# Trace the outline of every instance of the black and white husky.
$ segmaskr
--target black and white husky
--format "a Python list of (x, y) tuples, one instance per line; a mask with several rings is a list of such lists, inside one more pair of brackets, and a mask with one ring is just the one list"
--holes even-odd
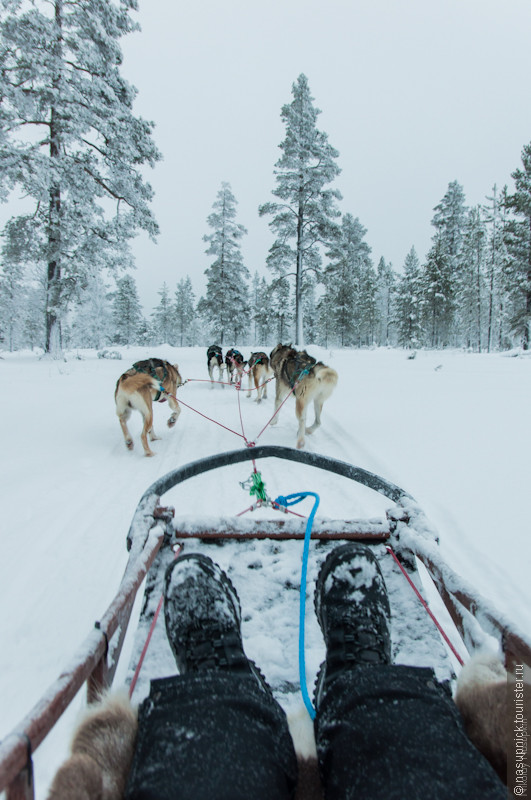
[(244, 369), (246, 363), (242, 354), (237, 349), (231, 348), (226, 353), (225, 361), (229, 382), (241, 383)]
[[(218, 381), (222, 382), (225, 368), (225, 365), (223, 360), (222, 349), (217, 345), (211, 345), (207, 351), (207, 366), (209, 375), (211, 382), (211, 388), (214, 388), (214, 370), (217, 369), (218, 373)], [(223, 383), (222, 384), (222, 388), (224, 388)]]

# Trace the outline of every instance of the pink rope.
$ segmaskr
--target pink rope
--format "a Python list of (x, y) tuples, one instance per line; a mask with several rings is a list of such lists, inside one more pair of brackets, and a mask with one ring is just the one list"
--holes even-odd
[(391, 547), (387, 546), (386, 547), (387, 552), (390, 553), (397, 564), (426, 611), (439, 631), (441, 635), (460, 665), (463, 666), (464, 662), (447, 635), (430, 609), (424, 599), (398, 559)]
[(233, 433), (246, 441), (245, 436), (224, 425), (218, 421), (214, 419), (209, 417), (186, 403), (180, 399), (174, 398), (177, 402), (183, 405), (201, 416), (206, 419), (218, 425), (228, 431)]

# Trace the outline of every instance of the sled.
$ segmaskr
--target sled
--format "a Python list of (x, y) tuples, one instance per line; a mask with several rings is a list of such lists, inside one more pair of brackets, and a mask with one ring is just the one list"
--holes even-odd
[[(287, 574), (282, 564), (293, 562), (293, 552), (301, 552), (302, 540), (309, 534), (306, 520), (288, 513), (281, 504), (259, 495), (254, 507), (272, 506), (274, 513), (263, 519), (241, 516), (211, 521), (196, 514), (183, 518), (173, 507), (161, 505), (161, 497), (181, 483), (214, 470), (248, 461), (282, 459), (332, 473), (369, 489), (390, 501), (386, 513), (372, 519), (315, 519), (311, 532), (311, 556), (308, 569), (307, 594), (309, 599), (319, 564), (339, 541), (357, 540), (369, 545), (379, 560), (388, 589), (392, 613), (393, 661), (434, 667), (439, 680), (453, 680), (458, 662), (491, 638), (500, 644), (508, 669), (516, 663), (531, 666), (531, 641), (442, 560), (436, 533), (417, 502), (401, 488), (379, 476), (345, 462), (300, 450), (275, 446), (256, 446), (208, 457), (177, 468), (152, 484), (139, 501), (127, 537), (128, 561), (115, 598), (82, 645), (69, 666), (15, 729), (0, 743), (0, 789), (8, 800), (34, 799), (33, 754), (85, 682), (88, 702), (94, 701), (100, 691), (112, 685), (137, 592), (147, 576), (126, 682), (134, 685), (133, 701), (143, 698), (150, 679), (176, 673), (175, 664), (165, 637), (164, 623), (152, 626), (161, 604), (164, 571), (180, 546), (191, 552), (205, 552), (229, 571), (235, 541), (239, 568), (250, 578), (237, 587), (242, 602), (244, 639), (248, 615), (255, 614), (253, 630), (278, 640), (279, 656), (296, 662), (294, 637), (283, 638), (282, 620), (296, 612), (301, 575)], [(296, 676), (287, 680), (283, 671), (264, 670), (276, 698), (286, 709), (298, 701), (300, 688)], [(435, 587), (449, 615), (445, 629), (427, 612), (421, 596)], [(267, 583), (263, 607), (252, 610), (256, 582)], [(315, 620), (309, 620), (309, 642), (315, 644)], [(316, 471), (315, 487), (319, 487), (319, 475)], [(427, 575), (434, 584), (427, 585)]]

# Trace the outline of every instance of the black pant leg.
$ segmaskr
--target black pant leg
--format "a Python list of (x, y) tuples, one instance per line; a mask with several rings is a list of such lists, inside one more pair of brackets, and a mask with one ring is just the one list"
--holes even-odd
[(501, 800), (507, 796), (505, 788), (490, 765), (469, 740), (464, 730), (459, 713), (448, 692), (437, 682), (431, 669), (418, 668), (395, 665), (353, 667), (337, 677), (323, 696), (316, 718), (316, 736), (320, 768), (327, 800), (454, 800)]
[(252, 676), (241, 676), (213, 671), (152, 681), (150, 695), (139, 708), (139, 727), (133, 763), (126, 793), (126, 800), (254, 800), (290, 800), (294, 791), (297, 771), (296, 760), (285, 714), (271, 694), (262, 690)]

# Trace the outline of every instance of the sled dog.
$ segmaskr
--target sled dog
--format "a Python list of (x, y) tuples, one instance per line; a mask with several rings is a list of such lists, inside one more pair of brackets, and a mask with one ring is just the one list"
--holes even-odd
[(117, 692), (105, 696), (100, 702), (90, 707), (85, 714), (74, 735), (71, 745), (71, 756), (59, 769), (55, 776), (49, 791), (48, 800), (92, 800), (99, 797), (103, 800), (122, 800), (132, 761), (137, 727), (137, 714), (131, 705), (126, 692)]
[(148, 433), (151, 441), (158, 439), (153, 429), (153, 402), (163, 402), (167, 399), (172, 412), (167, 424), (170, 428), (175, 425), (181, 410), (175, 397), (177, 388), (182, 382), (178, 367), (160, 359), (155, 358), (138, 362), (118, 379), (115, 392), (116, 411), (123, 433), (126, 446), (129, 450), (133, 449), (133, 441), (127, 426), (127, 422), (134, 408), (141, 413), (144, 422), (141, 438), (146, 457), (155, 455), (148, 445)]
[(243, 375), (244, 367), (246, 363), (242, 354), (237, 350), (232, 348), (227, 351), (225, 359), (226, 368), (230, 383), (235, 382), (241, 383)]
[(272, 375), (272, 371), (270, 367), (269, 358), (265, 352), (255, 352), (251, 354), (248, 362), (249, 372), (249, 381), (247, 397), (251, 397), (251, 390), (253, 380), (256, 391), (256, 402), (260, 403), (262, 398), (267, 399), (267, 386), (266, 381)]
[[(207, 351), (207, 366), (212, 388), (214, 388), (213, 381), (214, 383), (214, 370), (218, 369), (218, 380), (222, 382), (225, 365), (223, 360), (222, 349), (217, 345), (211, 345)], [(224, 388), (223, 383), (221, 388)]]
[[(305, 434), (312, 434), (321, 423), (321, 413), (324, 402), (332, 393), (338, 381), (338, 375), (336, 371), (313, 358), (305, 350), (297, 351), (290, 345), (278, 344), (270, 353), (270, 364), (276, 379), (275, 413), (285, 398), (292, 390), (296, 399), (296, 416), (298, 421), (297, 448), (305, 447)], [(311, 427), (306, 427), (307, 407), (312, 400), (314, 404), (315, 420)], [(276, 412), (271, 424), (276, 424), (279, 418)]]

